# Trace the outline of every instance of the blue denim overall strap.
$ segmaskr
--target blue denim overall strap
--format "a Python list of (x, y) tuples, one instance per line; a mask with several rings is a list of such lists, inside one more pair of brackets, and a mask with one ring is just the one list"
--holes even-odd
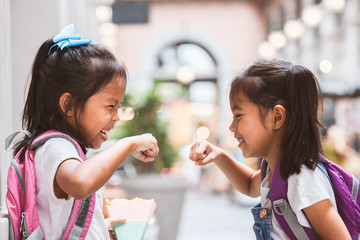
[[(257, 240), (270, 240), (271, 238), (271, 233), (272, 215), (272, 211), (270, 211), (266, 214), (265, 218), (261, 218), (260, 215), (260, 211), (265, 208), (261, 207), (261, 203), (260, 203), (251, 208), (251, 212), (254, 218), (254, 222), (253, 229), (254, 232)], [(266, 197), (270, 199), (270, 189)], [(270, 209), (265, 209), (268, 210)]]

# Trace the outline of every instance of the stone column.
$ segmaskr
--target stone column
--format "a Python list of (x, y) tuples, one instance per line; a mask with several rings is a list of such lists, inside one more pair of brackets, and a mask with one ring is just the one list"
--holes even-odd
[(12, 89), (11, 72), (10, 33), (10, 0), (0, 0), (0, 20), (1, 24), (0, 33), (0, 104), (0, 126), (1, 124), (0, 133), (0, 203), (0, 231), (2, 239), (8, 239), (8, 220), (6, 216), (6, 207), (5, 203), (6, 187), (6, 182), (7, 172), (9, 165), (10, 154), (4, 150), (4, 140), (12, 131)]

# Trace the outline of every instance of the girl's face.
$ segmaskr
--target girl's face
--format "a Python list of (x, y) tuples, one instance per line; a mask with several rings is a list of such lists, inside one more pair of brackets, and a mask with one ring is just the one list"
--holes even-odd
[(272, 150), (274, 144), (272, 144), (273, 137), (273, 133), (271, 125), (271, 111), (269, 111), (265, 114), (265, 118), (264, 120), (260, 114), (258, 106), (251, 102), (244, 96), (240, 96), (235, 99), (234, 97), (230, 97), (230, 103), (231, 109), (233, 116), (233, 120), (229, 128), (233, 133), (238, 142), (238, 146), (242, 151), (243, 156), (247, 158), (250, 157), (266, 157)]
[(126, 84), (124, 80), (120, 77), (116, 77), (112, 80), (99, 91), (88, 99), (85, 105), (84, 111), (80, 114), (79, 123), (82, 127), (87, 137), (87, 141), (91, 144), (92, 148), (96, 149), (100, 147), (103, 142), (107, 140), (107, 134), (113, 127), (114, 129), (115, 124), (119, 119), (118, 110), (121, 105), (123, 97), (125, 92)]

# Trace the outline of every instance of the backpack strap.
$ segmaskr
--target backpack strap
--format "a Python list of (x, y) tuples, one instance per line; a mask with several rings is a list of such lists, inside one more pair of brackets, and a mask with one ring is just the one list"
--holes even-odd
[[(287, 181), (283, 181), (278, 170), (277, 174), (279, 175), (277, 179), (275, 179), (275, 171), (273, 176), (272, 185), (276, 180), (276, 185), (280, 190), (271, 189), (270, 194), (270, 199), (272, 203), (272, 208), (276, 218), (279, 223), (285, 232), (289, 237), (294, 237), (297, 239), (305, 239), (303, 240), (309, 239), (304, 229), (299, 223), (295, 214), (292, 210), (288, 202), (287, 197)], [(263, 157), (261, 164), (261, 176), (262, 180), (265, 178), (269, 171), (267, 162)], [(276, 197), (280, 197), (278, 200), (272, 200)], [(276, 190), (276, 194), (271, 193)]]
[(288, 202), (287, 194), (288, 186), (287, 181), (283, 180), (280, 175), (280, 167), (281, 157), (278, 161), (274, 170), (272, 181), (272, 185), (277, 187), (271, 189), (271, 199), (274, 216), (275, 216), (278, 222), (284, 231), (290, 239), (305, 239), (303, 240), (312, 239), (316, 239), (316, 235), (311, 228), (303, 227), (298, 221), (296, 215)]
[(334, 190), (334, 186), (333, 185), (329, 175), (327, 171), (325, 166), (326, 162), (320, 161), (319, 161), (317, 165), (317, 166), (325, 175), (330, 183), (333, 190)]
[(16, 174), (19, 181), (19, 186), (20, 184), (21, 191), (24, 197), (25, 198), (26, 198), (25, 185), (24, 177), (23, 175), (20, 167), (16, 160), (13, 157), (10, 164), (11, 168), (13, 168)]
[[(66, 228), (62, 237), (62, 239), (84, 239), (86, 235), (89, 228), (94, 211), (96, 198), (96, 193), (94, 193), (87, 198), (81, 199), (75, 199), (73, 205), (71, 214)], [(86, 157), (80, 146), (74, 139), (67, 135), (58, 131), (53, 130), (49, 130), (44, 133), (39, 137), (35, 140), (31, 147), (32, 150), (40, 146), (50, 139), (55, 138), (61, 138), (65, 139), (69, 141), (73, 144), (77, 151), (80, 157), (85, 161)]]
[(34, 141), (35, 142), (31, 145), (30, 149), (33, 150), (41, 146), (46, 142), (51, 139), (56, 138), (60, 138), (65, 139), (72, 143), (73, 147), (74, 146), (78, 153), (81, 158), (84, 160), (83, 157), (81, 157), (81, 153), (82, 151), (80, 147), (70, 136), (62, 134), (52, 134), (54, 135), (49, 135), (42, 138), (38, 140)]
[[(308, 235), (304, 228), (299, 222), (295, 214), (291, 208), (287, 200), (283, 198), (277, 200), (273, 202), (273, 208), (275, 216), (280, 224), (285, 232), (288, 236), (294, 235), (295, 239), (302, 239), (304, 240), (311, 239)], [(288, 225), (288, 230), (287, 228), (286, 230), (280, 222), (283, 220), (278, 220), (279, 218), (283, 218), (287, 225)], [(289, 234), (289, 228), (290, 230), (292, 234)]]
[(14, 139), (18, 134), (22, 133), (28, 136), (29, 137), (33, 136), (32, 135), (29, 131), (26, 130), (23, 130), (15, 132), (8, 136), (5, 140), (5, 147), (6, 151), (10, 151), (15, 145), (15, 143), (12, 143)]
[[(66, 229), (62, 238), (63, 239), (75, 240), (80, 239), (84, 239), (86, 235), (87, 229), (88, 229), (90, 225), (90, 221), (87, 221), (89, 215), (93, 215), (95, 205), (96, 195), (95, 193), (90, 196), (82, 200), (75, 200), (72, 212), (78, 212), (78, 214), (77, 215), (73, 214), (70, 216), (69, 223), (67, 228)], [(69, 226), (70, 225), (72, 225), (72, 227)]]
[(359, 194), (359, 190), (360, 184), (358, 179), (353, 175), (353, 180), (352, 191), (352, 195), (355, 200), (358, 199), (360, 199)]

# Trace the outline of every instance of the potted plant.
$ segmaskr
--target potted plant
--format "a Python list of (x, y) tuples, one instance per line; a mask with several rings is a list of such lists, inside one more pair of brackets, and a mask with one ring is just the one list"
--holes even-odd
[(155, 83), (154, 87), (147, 92), (144, 99), (133, 104), (135, 95), (125, 94), (124, 99), (124, 107), (130, 107), (135, 110), (135, 115), (132, 120), (121, 122), (114, 128), (110, 135), (110, 139), (120, 139), (124, 137), (147, 133), (152, 133), (157, 140), (160, 151), (155, 161), (146, 163), (136, 160), (130, 156), (126, 162), (134, 165), (138, 174), (149, 174), (160, 173), (165, 168), (169, 168), (173, 165), (177, 158), (177, 152), (175, 148), (171, 143), (167, 136), (167, 123), (159, 118), (159, 114), (158, 113), (162, 104), (162, 100), (160, 96), (157, 92), (157, 83)]
[(167, 123), (159, 117), (159, 111), (162, 105), (162, 100), (157, 91), (158, 83), (155, 83), (152, 89), (147, 92), (142, 99), (134, 103), (135, 95), (127, 94), (124, 97), (124, 107), (131, 107), (134, 111), (134, 117), (132, 120), (122, 121), (115, 127), (110, 135), (110, 139), (120, 139), (124, 137), (147, 133), (152, 133), (157, 140), (160, 151), (158, 155), (153, 162), (148, 162), (144, 163), (129, 156), (124, 164), (132, 164), (136, 170), (136, 178), (123, 178), (121, 186), (127, 193), (129, 198), (138, 197), (149, 199), (154, 199), (157, 204), (155, 214), (159, 228), (159, 240), (175, 240), (176, 238), (183, 200), (186, 189), (186, 182), (184, 178), (175, 178), (166, 175), (164, 170), (171, 168), (176, 161), (178, 156), (177, 151), (168, 138), (167, 133)]

